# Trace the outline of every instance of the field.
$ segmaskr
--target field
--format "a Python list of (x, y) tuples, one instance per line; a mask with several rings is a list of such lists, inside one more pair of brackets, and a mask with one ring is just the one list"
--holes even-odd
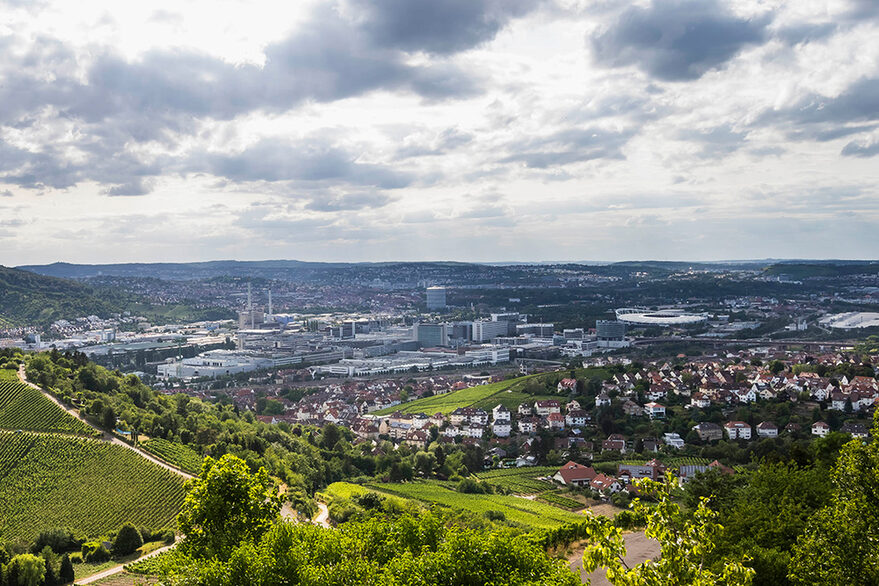
[(553, 506), (520, 497), (507, 495), (469, 494), (460, 493), (431, 481), (421, 481), (401, 484), (380, 483), (367, 485), (367, 487), (385, 493), (435, 504), (451, 508), (468, 510), (480, 514), (490, 511), (503, 513), (507, 520), (521, 525), (527, 528), (550, 528), (582, 520), (582, 516)]
[(562, 495), (553, 490), (538, 495), (538, 499), (562, 508), (573, 510), (585, 508), (586, 505), (579, 501)]
[(4, 380), (0, 384), (0, 429), (24, 430), (67, 433), (92, 436), (101, 435), (97, 431), (64, 411), (38, 391), (21, 382)]
[(203, 457), (187, 446), (159, 438), (155, 438), (146, 441), (139, 444), (142, 449), (171, 464), (190, 474), (197, 475), (200, 471), (203, 460)]
[(386, 414), (398, 411), (405, 413), (424, 413), (431, 414), (439, 413), (448, 414), (458, 408), (471, 406), (477, 403), (489, 401), (489, 398), (499, 393), (504, 393), (512, 384), (527, 377), (518, 378), (485, 385), (479, 385), (458, 391), (417, 400), (380, 411), (376, 414)]
[(544, 492), (553, 487), (551, 483), (537, 479), (537, 477), (552, 476), (558, 471), (558, 467), (527, 467), (521, 468), (494, 470), (486, 472), (477, 473), (476, 477), (480, 480), (518, 494), (531, 494)]
[(172, 527), (184, 497), (183, 479), (171, 472), (149, 462), (131, 450), (100, 441), (52, 434), (0, 432), (0, 533), (6, 541), (27, 540), (34, 538), (42, 529), (65, 527), (84, 536), (101, 536), (127, 522), (155, 529)]

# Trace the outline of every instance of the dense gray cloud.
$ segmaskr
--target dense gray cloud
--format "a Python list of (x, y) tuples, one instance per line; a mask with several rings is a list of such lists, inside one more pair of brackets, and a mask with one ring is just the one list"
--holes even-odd
[(681, 81), (697, 79), (709, 70), (720, 68), (747, 45), (762, 42), (766, 37), (767, 19), (751, 20), (738, 17), (729, 12), (723, 3), (716, 0), (654, 0), (645, 8), (635, 6), (627, 9), (607, 28), (591, 38), (593, 52), (598, 63), (613, 67), (635, 65), (650, 75), (666, 81)]
[(579, 163), (602, 158), (623, 159), (622, 148), (635, 133), (631, 130), (611, 131), (592, 127), (565, 129), (548, 136), (522, 141), (510, 146), (511, 154), (500, 160), (505, 163), (523, 163), (526, 167), (540, 169)]
[(842, 149), (841, 154), (845, 156), (849, 156), (867, 158), (879, 155), (879, 142), (870, 143), (851, 141)]
[(181, 172), (205, 172), (237, 182), (248, 182), (263, 181), (274, 182), (291, 181), (325, 183), (343, 183), (352, 185), (369, 186), (385, 189), (398, 189), (411, 184), (415, 180), (412, 176), (385, 166), (358, 162), (356, 154), (322, 140), (318, 136), (298, 141), (275, 139), (264, 139), (238, 153), (203, 153), (193, 156), (180, 167)]
[(535, 9), (541, 4), (541, 0), (446, 0), (439, 2), (432, 0), (355, 0), (354, 4), (362, 11), (363, 22), (362, 27), (374, 45), (404, 50), (409, 52), (420, 51), (441, 54), (450, 54), (470, 49), (493, 39), (500, 30), (512, 19), (523, 15)]

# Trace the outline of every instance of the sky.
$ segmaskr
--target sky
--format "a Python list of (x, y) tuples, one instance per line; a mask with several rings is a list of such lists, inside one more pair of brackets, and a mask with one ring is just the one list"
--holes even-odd
[(85, 263), (284, 259), (327, 261), (445, 260), (484, 262), (562, 260), (704, 260), (782, 258), (879, 258), (879, 2), (872, 0), (361, 0), (274, 2), (219, 0), (129, 2), (37, 0), (0, 0), (0, 264)]

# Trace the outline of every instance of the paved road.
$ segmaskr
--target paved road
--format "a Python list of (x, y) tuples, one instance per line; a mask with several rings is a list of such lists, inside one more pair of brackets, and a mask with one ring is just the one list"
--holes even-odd
[(317, 504), (320, 510), (317, 516), (311, 521), (315, 524), (326, 528), (330, 528), (331, 526), (329, 522), (329, 513), (327, 505), (323, 503), (318, 502)]
[(147, 452), (131, 445), (93, 425), (81, 415), (79, 411), (65, 405), (54, 396), (37, 385), (27, 380), (24, 365), (21, 365), (18, 374), (20, 381), (39, 391), (46, 397), (66, 412), (101, 433), (101, 439), (110, 443), (124, 447), (133, 451), (153, 463), (174, 473), (187, 479), (193, 478), (193, 476), (168, 463), (153, 456)]

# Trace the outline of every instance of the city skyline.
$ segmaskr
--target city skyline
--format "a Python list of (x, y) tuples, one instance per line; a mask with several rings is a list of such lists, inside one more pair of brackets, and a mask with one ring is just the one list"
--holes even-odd
[(0, 21), (0, 219), (0, 264), (170, 262), (291, 258), (309, 261), (431, 261), (517, 262), (566, 261), (878, 258), (879, 224), (879, 7), (870, 1), (659, 1), (635, 2), (455, 0), (435, 5), (404, 0), (297, 3), (280, 11), (274, 3), (157, 3), (136, 7), (96, 1), (74, 6), (58, 2), (7, 3)]

